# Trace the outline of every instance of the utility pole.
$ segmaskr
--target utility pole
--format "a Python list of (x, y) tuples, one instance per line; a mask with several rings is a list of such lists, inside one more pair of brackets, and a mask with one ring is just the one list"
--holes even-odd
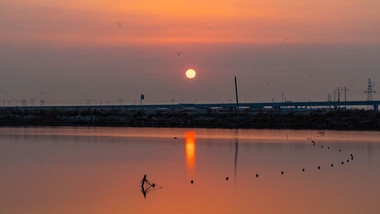
[[(339, 103), (339, 86), (337, 90), (336, 88), (334, 91), (334, 109), (337, 109), (337, 105), (338, 107), (337, 102)], [(338, 92), (338, 96), (337, 97), (336, 92)]]
[(235, 87), (236, 101), (236, 111), (239, 119), (239, 105), (238, 96), (238, 92), (237, 81), (236, 76), (234, 77), (235, 83)]
[(282, 104), (284, 101), (284, 92), (282, 92)]
[(347, 88), (345, 86), (344, 89), (345, 103), (347, 101), (346, 96)]
[(336, 88), (334, 91), (334, 103), (336, 100)]
[(345, 85), (344, 89), (344, 93), (345, 105), (345, 110), (347, 107), (346, 103), (347, 101), (347, 96), (346, 95), (347, 91), (347, 87)]
[(338, 87), (337, 91), (338, 89), (338, 104), (340, 101), (340, 87)]

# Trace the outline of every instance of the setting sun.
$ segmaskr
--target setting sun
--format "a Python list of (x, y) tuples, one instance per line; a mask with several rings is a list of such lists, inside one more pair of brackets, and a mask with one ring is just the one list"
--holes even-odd
[(188, 79), (192, 79), (195, 78), (196, 74), (196, 71), (192, 69), (188, 69), (185, 74)]

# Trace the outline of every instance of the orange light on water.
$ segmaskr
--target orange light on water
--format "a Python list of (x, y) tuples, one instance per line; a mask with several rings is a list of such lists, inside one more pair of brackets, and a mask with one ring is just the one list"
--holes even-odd
[(190, 131), (185, 133), (185, 141), (186, 159), (186, 163), (187, 171), (190, 176), (192, 176), (195, 170), (195, 157), (196, 153), (195, 140), (195, 133), (194, 131)]

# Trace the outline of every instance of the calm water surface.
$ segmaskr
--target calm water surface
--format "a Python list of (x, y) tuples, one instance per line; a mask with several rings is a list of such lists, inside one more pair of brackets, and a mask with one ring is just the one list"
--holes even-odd
[[(129, 213), (302, 213), (380, 213), (380, 132), (332, 131), (256, 130), (194, 129), (150, 128), (64, 128), (0, 128), (0, 213), (18, 214), (87, 213), (91, 214), (104, 213), (110, 214)], [(144, 175), (157, 186), (148, 190), (145, 198), (141, 188), (141, 180)]]

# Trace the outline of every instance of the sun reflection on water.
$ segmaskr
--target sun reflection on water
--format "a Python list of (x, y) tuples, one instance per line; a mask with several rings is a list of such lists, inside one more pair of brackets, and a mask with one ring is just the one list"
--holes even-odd
[(189, 176), (194, 176), (195, 170), (195, 157), (196, 153), (195, 142), (195, 133), (194, 131), (190, 131), (185, 133), (185, 142), (186, 158), (186, 162), (187, 172)]

